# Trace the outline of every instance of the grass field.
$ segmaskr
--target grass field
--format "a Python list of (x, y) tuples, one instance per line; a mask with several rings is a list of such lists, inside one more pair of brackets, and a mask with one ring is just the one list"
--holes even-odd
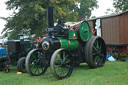
[(72, 74), (69, 78), (61, 80), (58, 80), (54, 77), (52, 75), (49, 68), (48, 71), (44, 74), (46, 75), (40, 76), (30, 76), (29, 74), (25, 73), (20, 74), (16, 74), (17, 72), (16, 66), (10, 66), (11, 72), (9, 73), (0, 72), (0, 85), (128, 85), (128, 62), (117, 61), (113, 62), (109, 62), (107, 61), (104, 67), (95, 69), (90, 69), (87, 64), (82, 64), (79, 66), (74, 68), (74, 70)]

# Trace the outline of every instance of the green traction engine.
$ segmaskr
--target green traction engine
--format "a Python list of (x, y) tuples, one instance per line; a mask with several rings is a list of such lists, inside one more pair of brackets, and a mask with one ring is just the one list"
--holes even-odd
[(78, 25), (77, 30), (72, 30), (64, 27), (64, 23), (60, 20), (58, 20), (58, 22), (56, 26), (54, 26), (53, 15), (53, 7), (48, 7), (47, 10), (48, 27), (47, 29), (48, 35), (48, 37), (44, 37), (38, 48), (31, 50), (28, 54), (26, 58), (25, 64), (27, 71), (30, 75), (35, 76), (43, 75), (46, 71), (49, 66), (54, 77), (55, 77), (58, 79), (62, 79), (66, 78), (70, 76), (72, 72), (74, 67), (79, 65), (81, 63), (86, 63), (88, 64), (90, 68), (96, 68), (104, 66), (106, 58), (106, 48), (104, 40), (101, 37), (93, 36), (93, 34), (90, 29), (88, 23), (85, 21), (83, 21)]

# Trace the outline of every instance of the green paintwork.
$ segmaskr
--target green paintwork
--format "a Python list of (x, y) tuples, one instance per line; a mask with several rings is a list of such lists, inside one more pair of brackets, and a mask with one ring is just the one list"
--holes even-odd
[[(93, 47), (94, 51), (95, 50), (92, 54), (94, 57), (95, 55), (94, 60), (94, 64), (97, 65), (98, 65), (98, 64), (101, 60), (102, 52), (101, 54), (102, 50), (102, 46), (99, 42), (98, 40), (95, 40)], [(98, 51), (100, 52), (97, 52)], [(98, 53), (98, 54), (97, 55), (97, 53)]]
[(88, 24), (86, 21), (82, 21), (84, 22), (81, 22), (79, 31), (81, 39), (86, 42), (89, 38), (91, 36), (91, 32)]
[(63, 38), (57, 38), (59, 39), (61, 44), (61, 48), (64, 48), (68, 50), (72, 51), (77, 49), (79, 45), (79, 42), (76, 40), (72, 40), (74, 39), (70, 40)]
[(78, 39), (77, 31), (73, 30), (69, 30), (69, 39)]
[[(9, 51), (8, 49), (9, 54), (10, 52), (13, 53), (21, 52), (20, 47), (21, 49), (20, 40), (9, 40), (7, 44)], [(24, 40), (24, 47), (26, 51), (29, 49), (31, 49), (31, 47), (32, 49), (31, 44), (29, 40)], [(31, 50), (29, 50), (29, 51), (30, 51)]]

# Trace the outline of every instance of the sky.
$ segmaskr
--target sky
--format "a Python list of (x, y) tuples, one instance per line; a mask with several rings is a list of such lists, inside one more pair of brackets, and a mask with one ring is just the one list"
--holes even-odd
[[(0, 17), (7, 17), (11, 15), (12, 13), (12, 11), (6, 10), (6, 7), (5, 2), (8, 0), (0, 0)], [(4, 20), (0, 19), (0, 35), (1, 37), (1, 33), (3, 29), (6, 22)]]
[[(98, 0), (99, 9), (98, 7), (98, 9), (94, 9), (94, 11), (92, 11), (92, 16), (96, 16), (96, 17), (105, 15), (106, 9), (107, 11), (107, 8), (113, 9), (113, 5), (111, 4), (113, 4), (113, 0)], [(5, 2), (9, 0), (0, 0), (0, 17), (7, 17), (11, 15), (12, 13), (12, 11), (6, 10), (6, 7)], [(0, 37), (2, 34), (1, 33), (3, 29), (6, 22), (4, 20), (0, 19)]]
[(98, 0), (99, 9), (98, 7), (98, 9), (94, 9), (94, 11), (92, 11), (92, 16), (96, 16), (97, 17), (101, 16), (106, 15), (105, 13), (108, 8), (115, 10), (113, 6), (113, 0)]

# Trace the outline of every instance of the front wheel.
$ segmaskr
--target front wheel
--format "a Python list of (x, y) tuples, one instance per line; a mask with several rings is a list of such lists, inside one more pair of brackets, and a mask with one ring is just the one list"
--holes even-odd
[(25, 61), (26, 57), (23, 57), (19, 59), (17, 63), (17, 70), (20, 72), (26, 73), (27, 71), (26, 72)]
[(53, 72), (54, 77), (56, 77), (58, 79), (62, 79), (66, 78), (70, 76), (73, 70), (74, 65), (73, 60), (73, 58), (71, 54), (68, 50), (63, 49), (59, 49), (55, 51), (52, 56), (51, 58), (50, 65), (52, 74)]
[(26, 59), (25, 63), (27, 72), (31, 75), (33, 76), (37, 76), (42, 75), (45, 73), (48, 67), (48, 66), (46, 62), (45, 57), (41, 50), (39, 49), (34, 49), (30, 51), (27, 56)]

